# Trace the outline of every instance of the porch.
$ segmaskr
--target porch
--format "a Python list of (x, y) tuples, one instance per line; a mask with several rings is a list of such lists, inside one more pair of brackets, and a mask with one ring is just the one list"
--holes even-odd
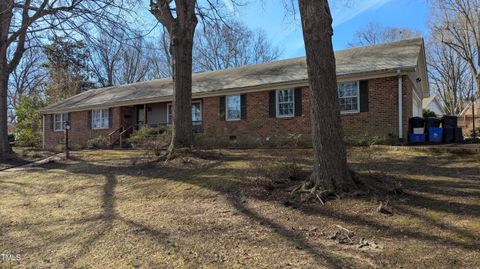
[[(171, 102), (161, 102), (159, 103), (154, 103), (120, 107), (120, 126), (108, 134), (110, 145), (113, 146), (125, 147), (125, 142), (135, 130), (147, 127), (152, 129), (152, 134), (157, 133), (162, 133), (172, 126), (173, 120), (173, 107)], [(194, 100), (192, 103), (192, 118), (193, 132), (198, 133), (203, 133), (203, 122), (202, 118), (203, 114), (202, 104), (202, 100)]]

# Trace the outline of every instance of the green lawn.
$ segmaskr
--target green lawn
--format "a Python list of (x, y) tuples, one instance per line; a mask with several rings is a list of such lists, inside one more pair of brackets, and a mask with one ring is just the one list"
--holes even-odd
[[(253, 268), (480, 268), (480, 156), (444, 154), (374, 148), (351, 148), (349, 152), (349, 164), (363, 176), (393, 178), (402, 184), (405, 195), (362, 198), (347, 198), (322, 204), (287, 204), (290, 195), (280, 186), (292, 184), (281, 179), (266, 179), (259, 176), (273, 170), (266, 167), (285, 165), (285, 150), (210, 151), (202, 158), (178, 158), (167, 165), (145, 163), (145, 152), (126, 150), (82, 151), (72, 153), (73, 161), (54, 163), (32, 170), (0, 173), (0, 254), (20, 255), (19, 261), (0, 261), (0, 268)], [(352, 244), (341, 244), (329, 238), (340, 226), (353, 232)], [(288, 150), (288, 154), (294, 154), (299, 165), (307, 170), (311, 162), (309, 150)], [(387, 201), (395, 215), (389, 216), (376, 212), (380, 200)], [(379, 246), (358, 248), (357, 242), (363, 238)]]

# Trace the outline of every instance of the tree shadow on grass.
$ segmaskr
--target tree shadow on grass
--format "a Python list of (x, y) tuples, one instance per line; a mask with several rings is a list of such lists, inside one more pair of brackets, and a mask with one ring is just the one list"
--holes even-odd
[[(139, 173), (150, 180), (165, 180), (191, 184), (217, 192), (226, 197), (231, 206), (244, 216), (258, 224), (273, 230), (279, 235), (305, 250), (313, 256), (317, 262), (332, 268), (340, 268), (362, 266), (352, 261), (345, 261), (338, 257), (338, 252), (333, 254), (321, 246), (313, 245), (304, 236), (285, 227), (281, 222), (272, 220), (244, 204), (242, 195), (248, 195), (247, 198), (273, 202), (278, 202), (277, 197), (270, 195), (261, 195), (254, 192), (244, 192), (240, 194), (238, 190), (251, 188), (251, 182), (240, 182), (236, 180), (243, 173), (248, 173), (245, 168), (236, 169), (223, 167), (221, 163), (231, 161), (251, 161), (255, 159), (246, 154), (233, 156), (227, 156), (223, 161), (217, 162), (195, 170), (178, 167), (173, 168), (149, 166), (129, 166), (99, 165), (83, 159), (78, 159), (81, 165), (66, 166), (61, 168), (73, 173), (92, 174), (105, 174), (106, 180), (103, 193), (103, 204), (104, 212), (101, 218), (104, 223), (92, 237), (83, 244), (81, 249), (75, 257), (69, 264), (73, 265), (77, 259), (89, 253), (91, 244), (93, 244), (111, 228), (113, 219), (122, 221), (131, 226), (140, 227), (159, 243), (163, 243), (168, 234), (146, 226), (131, 220), (127, 220), (118, 216), (115, 210), (115, 188), (117, 184), (116, 176), (126, 176), (137, 177)], [(382, 230), (385, 236), (401, 239), (406, 236), (435, 244), (440, 243), (453, 247), (469, 250), (478, 250), (478, 246), (473, 243), (435, 235), (419, 230), (410, 229), (406, 227), (398, 228), (383, 224), (378, 220), (336, 211), (329, 208), (313, 204), (306, 204), (296, 209), (310, 215), (333, 218), (341, 222), (368, 227), (369, 229)], [(398, 206), (394, 204), (394, 208), (401, 213), (418, 219), (422, 219), (429, 224), (454, 233), (459, 233), (468, 238), (475, 237), (471, 232), (434, 221), (405, 208), (411, 206), (420, 208), (425, 207), (433, 210), (446, 212), (452, 215), (462, 210), (463, 213), (479, 217), (479, 206), (456, 203), (430, 198), (409, 192), (408, 199), (403, 206)], [(442, 192), (436, 186), (432, 187), (434, 180), (415, 183), (422, 185), (420, 189), (436, 194), (445, 194), (444, 188), (454, 188), (458, 187), (473, 188), (478, 188), (477, 184), (470, 182), (443, 182)], [(448, 170), (456, 168), (443, 168), (439, 171), (433, 172), (427, 169), (436, 169), (435, 165), (427, 165), (425, 175), (450, 175), (460, 172)], [(394, 160), (392, 165), (383, 168), (388, 170), (395, 169), (408, 173), (402, 165), (413, 165), (414, 163)], [(417, 186), (410, 184), (411, 179), (400, 179), (409, 189)], [(226, 188), (222, 186), (222, 180), (229, 185), (236, 186), (233, 188)], [(475, 172), (477, 168), (473, 167), (465, 173), (470, 174)], [(212, 175), (222, 175), (212, 182)], [(466, 192), (471, 195), (476, 194)]]

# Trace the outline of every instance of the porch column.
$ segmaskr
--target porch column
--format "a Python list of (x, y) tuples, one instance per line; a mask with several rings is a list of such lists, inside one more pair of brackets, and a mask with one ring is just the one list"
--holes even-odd
[(148, 112), (147, 114), (147, 104), (144, 104), (144, 127), (148, 127), (148, 123), (147, 116)]

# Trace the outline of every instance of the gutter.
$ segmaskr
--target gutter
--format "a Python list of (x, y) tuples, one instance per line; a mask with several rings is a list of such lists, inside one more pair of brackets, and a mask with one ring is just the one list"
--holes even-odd
[[(228, 94), (237, 93), (241, 94), (246, 93), (272, 90), (287, 87), (301, 87), (308, 86), (308, 79), (304, 79), (302, 80), (267, 84), (263, 84), (241, 88), (235, 88), (205, 92), (192, 93), (192, 99), (201, 98), (220, 96)], [(54, 109), (45, 108), (38, 111), (44, 114), (61, 113), (85, 111), (95, 109), (101, 109), (115, 107), (128, 106), (142, 104), (148, 104), (162, 102), (170, 102), (174, 99), (172, 95), (157, 97), (149, 98), (141, 98), (133, 100), (129, 100), (112, 103), (95, 104), (73, 108)], [(415, 67), (405, 67), (405, 68), (393, 70), (389, 69), (378, 71), (357, 73), (346, 75), (337, 75), (337, 82), (347, 82), (353, 80), (359, 80), (381, 78), (399, 75), (398, 71), (402, 75), (413, 71)]]
[(398, 132), (399, 139), (402, 143), (403, 141), (403, 83), (401, 70), (399, 70), (397, 71), (398, 77), (398, 124), (399, 134)]

